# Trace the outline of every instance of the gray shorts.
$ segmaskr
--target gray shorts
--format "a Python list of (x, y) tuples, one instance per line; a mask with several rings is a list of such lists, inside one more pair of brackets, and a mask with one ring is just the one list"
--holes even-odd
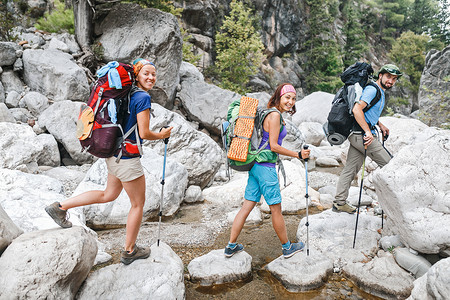
[(127, 159), (120, 159), (119, 163), (116, 163), (116, 157), (105, 158), (108, 171), (108, 173), (113, 175), (118, 178), (122, 182), (127, 182), (131, 181), (140, 177), (144, 174), (143, 168), (139, 157)]

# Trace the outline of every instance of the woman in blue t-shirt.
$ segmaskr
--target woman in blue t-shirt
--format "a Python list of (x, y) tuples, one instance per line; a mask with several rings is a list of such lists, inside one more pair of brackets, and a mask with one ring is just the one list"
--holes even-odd
[[(236, 243), (238, 237), (248, 216), (256, 204), (260, 201), (261, 195), (263, 195), (266, 202), (270, 207), (272, 218), (272, 224), (277, 235), (282, 245), (282, 252), (284, 257), (288, 258), (303, 249), (304, 245), (302, 242), (296, 243), (292, 243), (288, 240), (286, 227), (281, 208), (281, 193), (277, 174), (275, 168), (275, 163), (263, 162), (257, 162), (249, 172), (249, 176), (245, 192), (244, 203), (235, 218), (231, 230), (229, 243), (225, 248), (224, 253), (226, 257), (230, 257), (236, 253), (243, 250), (243, 245)], [(275, 108), (279, 111), (270, 112), (263, 121), (263, 136), (260, 147), (268, 140), (270, 143), (265, 147), (275, 153), (301, 159), (309, 157), (310, 150), (303, 149), (299, 152), (289, 150), (281, 146), (283, 138), (287, 135), (286, 126), (282, 125), (282, 121), (281, 114), (286, 112), (292, 114), (296, 112), (295, 104), (296, 100), (296, 90), (292, 85), (284, 83), (278, 86), (268, 103), (268, 108)]]
[[(108, 171), (107, 185), (104, 191), (97, 190), (93, 191), (89, 191), (65, 200), (61, 202), (56, 202), (46, 207), (46, 211), (60, 227), (69, 228), (72, 224), (67, 217), (67, 209), (77, 207), (98, 203), (107, 203), (115, 200), (124, 188), (131, 202), (131, 207), (127, 218), (126, 231), (125, 248), (121, 253), (121, 262), (125, 264), (130, 264), (135, 260), (149, 257), (151, 248), (135, 246), (143, 215), (143, 209), (145, 201), (145, 178), (142, 165), (141, 166), (140, 157), (127, 156), (126, 154), (116, 163), (116, 157), (112, 157), (105, 159)], [(125, 132), (137, 124), (139, 138), (134, 133), (128, 138), (136, 142), (136, 138), (151, 140), (164, 139), (169, 137), (171, 133), (172, 127), (163, 129), (159, 132), (154, 132), (149, 129), (151, 100), (148, 91), (152, 89), (156, 82), (156, 66), (151, 62), (144, 59), (137, 59), (133, 62), (133, 66), (135, 77), (135, 84), (129, 105), (130, 113), (124, 121), (124, 128)]]

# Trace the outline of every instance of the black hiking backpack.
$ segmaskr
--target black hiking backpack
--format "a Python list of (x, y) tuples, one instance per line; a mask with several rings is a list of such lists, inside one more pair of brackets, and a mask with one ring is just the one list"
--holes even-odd
[(332, 145), (340, 145), (345, 141), (355, 126), (359, 127), (353, 115), (352, 110), (356, 101), (360, 99), (363, 90), (367, 85), (371, 85), (375, 87), (377, 91), (375, 98), (365, 107), (363, 111), (366, 112), (378, 102), (381, 98), (381, 92), (376, 83), (371, 80), (373, 72), (373, 69), (371, 65), (363, 62), (357, 62), (345, 70), (340, 77), (344, 85), (336, 94), (332, 102), (332, 106), (328, 116), (327, 121), (322, 126), (328, 141)]

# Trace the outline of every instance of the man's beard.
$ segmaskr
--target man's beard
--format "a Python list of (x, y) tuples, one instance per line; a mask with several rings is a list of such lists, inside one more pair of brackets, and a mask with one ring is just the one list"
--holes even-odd
[(386, 90), (390, 89), (391, 87), (392, 89), (392, 86), (388, 87), (382, 82), (384, 81), (380, 81), (381, 86)]

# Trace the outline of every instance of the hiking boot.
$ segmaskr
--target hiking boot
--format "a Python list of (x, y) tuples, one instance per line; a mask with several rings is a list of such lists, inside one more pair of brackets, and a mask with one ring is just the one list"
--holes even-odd
[(233, 248), (228, 247), (228, 245), (225, 247), (224, 254), (226, 257), (230, 257), (237, 253), (242, 251), (244, 248), (245, 247), (241, 244), (235, 244), (237, 245)]
[(134, 249), (130, 254), (128, 251), (123, 250), (121, 253), (121, 259), (120, 259), (123, 264), (128, 265), (132, 263), (134, 261), (138, 259), (145, 259), (149, 257), (151, 252), (150, 248), (144, 247), (139, 247), (135, 244)]
[(291, 243), (290, 248), (288, 249), (282, 249), (282, 252), (285, 259), (288, 258), (289, 258), (294, 255), (294, 254), (299, 252), (303, 250), (304, 246), (305, 246), (303, 242), (300, 242), (296, 243)]
[(45, 210), (49, 215), (57, 224), (63, 228), (68, 228), (72, 227), (72, 223), (69, 220), (69, 215), (67, 211), (60, 208), (59, 206), (60, 202), (55, 202), (45, 207)]
[(343, 204), (345, 205), (341, 205), (334, 203), (333, 204), (332, 211), (337, 212), (345, 212), (351, 214), (355, 213), (356, 212), (356, 208), (353, 206), (347, 203)]

